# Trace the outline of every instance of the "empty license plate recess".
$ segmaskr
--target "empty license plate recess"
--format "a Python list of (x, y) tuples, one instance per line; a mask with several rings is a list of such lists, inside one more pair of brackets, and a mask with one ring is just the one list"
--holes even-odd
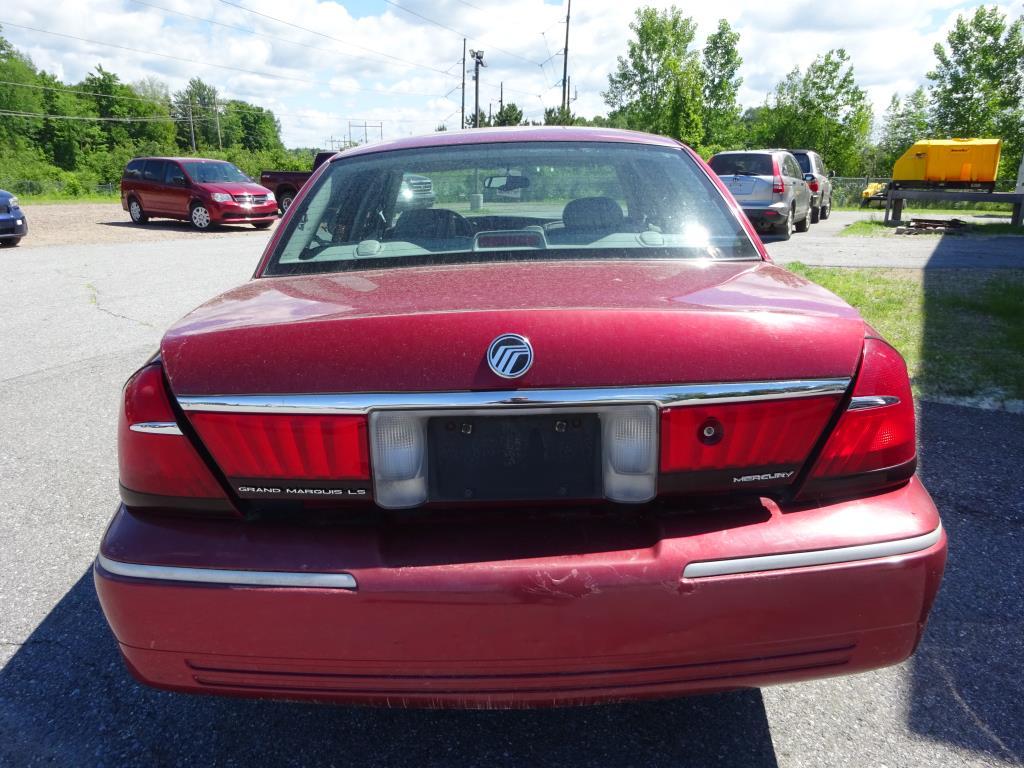
[(482, 416), (453, 415), (428, 418), (429, 496), (431, 501), (481, 501), (567, 499), (594, 499), (602, 497), (601, 454), (601, 425), (599, 415), (591, 413)]

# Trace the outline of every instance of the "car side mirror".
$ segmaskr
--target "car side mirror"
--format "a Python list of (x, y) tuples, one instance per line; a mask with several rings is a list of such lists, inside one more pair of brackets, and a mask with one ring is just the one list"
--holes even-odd
[(836, 174), (835, 170), (831, 170), (828, 172), (828, 176), (831, 180), (831, 178), (835, 178)]

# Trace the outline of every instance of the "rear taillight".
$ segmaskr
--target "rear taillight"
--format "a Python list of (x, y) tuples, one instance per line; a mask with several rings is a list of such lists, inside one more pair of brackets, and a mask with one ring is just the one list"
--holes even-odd
[(366, 417), (350, 415), (217, 413), (209, 412), (196, 412), (189, 415), (190, 422), (219, 467), (229, 478), (291, 480), (368, 480), (370, 476)]
[(700, 490), (738, 490), (791, 484), (835, 411), (839, 396), (822, 396), (807, 398), (710, 405), (683, 406), (665, 409), (661, 417), (661, 458), (662, 486), (669, 491)]
[(916, 438), (915, 415), (909, 378), (905, 362), (896, 350), (881, 340), (869, 337), (865, 342), (862, 362), (849, 406), (837, 423), (819, 455), (804, 491), (805, 495), (826, 492), (830, 489), (884, 487), (907, 479), (914, 472), (916, 455)]
[(807, 182), (809, 189), (816, 194), (819, 190), (819, 184), (816, 180), (812, 180)]
[(227, 502), (226, 494), (186, 436), (182, 434), (168, 398), (160, 364), (154, 363), (143, 368), (130, 378), (124, 388), (119, 423), (118, 453), (120, 480), (126, 503), (130, 506), (180, 506), (179, 499), (207, 499)]
[(778, 160), (773, 158), (773, 181), (772, 194), (783, 194), (785, 190), (784, 185), (784, 181), (781, 174), (781, 171)]

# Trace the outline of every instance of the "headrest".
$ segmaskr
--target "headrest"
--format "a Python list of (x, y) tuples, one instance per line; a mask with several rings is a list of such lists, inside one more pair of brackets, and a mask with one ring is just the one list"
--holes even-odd
[(610, 197), (589, 197), (572, 200), (565, 206), (562, 217), (565, 229), (571, 231), (599, 231), (614, 230), (622, 224), (624, 217), (619, 204)]

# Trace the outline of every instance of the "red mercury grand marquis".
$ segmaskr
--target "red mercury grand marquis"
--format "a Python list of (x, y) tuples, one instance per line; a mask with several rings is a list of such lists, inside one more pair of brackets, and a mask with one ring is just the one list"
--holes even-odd
[[(145, 684), (185, 692), (433, 706), (519, 706), (633, 699), (771, 684), (867, 670), (904, 661), (920, 639), (943, 572), (947, 543), (936, 508), (915, 474), (915, 416), (905, 362), (848, 304), (773, 263), (732, 198), (693, 151), (668, 138), (604, 129), (518, 128), (435, 134), (351, 149), (322, 166), (291, 207), (251, 281), (204, 304), (168, 330), (156, 354), (124, 387), (119, 429), (120, 503), (94, 564), (98, 595), (130, 670)], [(402, 205), (402, 182), (412, 174), (430, 179), (437, 199), (429, 209)]]

